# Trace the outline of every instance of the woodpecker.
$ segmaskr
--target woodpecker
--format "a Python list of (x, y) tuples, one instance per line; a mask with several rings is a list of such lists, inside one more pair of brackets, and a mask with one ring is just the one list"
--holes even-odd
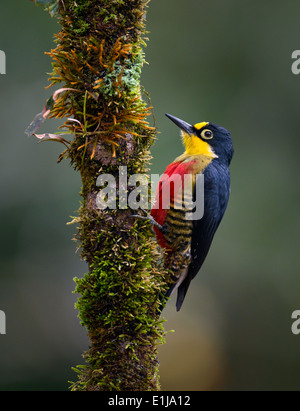
[[(174, 160), (167, 168), (160, 181), (157, 189), (154, 203), (150, 214), (148, 218), (153, 225), (158, 243), (165, 251), (165, 266), (170, 269), (174, 280), (166, 295), (167, 299), (176, 289), (177, 293), (176, 310), (180, 310), (191, 281), (200, 270), (208, 253), (216, 231), (222, 219), (227, 206), (230, 192), (230, 176), (229, 167), (233, 154), (233, 146), (230, 132), (224, 128), (210, 122), (202, 122), (192, 125), (169, 114), (165, 115), (180, 128), (185, 152)], [(196, 215), (195, 209), (200, 203), (204, 205), (203, 213), (199, 219)], [(198, 180), (201, 175), (204, 180), (204, 189), (198, 190)], [(164, 192), (169, 191), (169, 204), (164, 204)], [(191, 182), (187, 185), (185, 176), (191, 176)]]

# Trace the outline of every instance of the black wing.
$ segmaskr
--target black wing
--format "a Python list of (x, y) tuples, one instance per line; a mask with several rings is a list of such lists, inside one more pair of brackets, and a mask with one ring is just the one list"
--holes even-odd
[[(180, 310), (191, 281), (199, 271), (208, 253), (215, 233), (222, 219), (226, 209), (229, 197), (230, 189), (230, 178), (229, 169), (221, 164), (220, 164), (217, 159), (208, 165), (204, 172), (204, 216), (199, 220), (194, 220), (193, 225), (193, 231), (191, 248), (192, 260), (190, 264), (187, 276), (178, 289), (176, 307), (178, 312)], [(194, 201), (196, 201), (196, 194), (194, 191)]]

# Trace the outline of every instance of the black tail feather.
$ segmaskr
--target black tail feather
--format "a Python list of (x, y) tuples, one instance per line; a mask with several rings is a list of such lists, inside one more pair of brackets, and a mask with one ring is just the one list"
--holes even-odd
[[(180, 286), (179, 286), (177, 291), (176, 308), (177, 312), (180, 310), (191, 282), (191, 277), (187, 276)], [(161, 303), (159, 312), (161, 313), (163, 309), (164, 309), (168, 299), (169, 299), (176, 285), (176, 281), (170, 285), (170, 286), (167, 292), (163, 295), (161, 299)], [(174, 280), (177, 280), (176, 276), (175, 278), (174, 276)]]
[(184, 300), (189, 287), (191, 281), (191, 277), (189, 276), (188, 275), (179, 287), (177, 293), (176, 308), (177, 312), (180, 310)]

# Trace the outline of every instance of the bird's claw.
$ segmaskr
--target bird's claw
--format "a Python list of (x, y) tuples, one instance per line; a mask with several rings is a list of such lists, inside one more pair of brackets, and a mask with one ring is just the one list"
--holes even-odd
[(137, 215), (132, 215), (129, 217), (138, 218), (144, 220), (145, 220), (149, 221), (152, 225), (157, 227), (160, 230), (162, 230), (162, 225), (161, 225), (158, 223), (156, 221), (145, 209), (141, 208), (139, 209), (145, 213), (145, 216)]

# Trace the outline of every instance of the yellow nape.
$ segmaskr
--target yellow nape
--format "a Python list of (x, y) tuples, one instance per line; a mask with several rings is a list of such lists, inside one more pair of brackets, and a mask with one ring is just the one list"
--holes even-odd
[[(185, 146), (185, 154), (191, 156), (204, 155), (211, 158), (216, 158), (218, 157), (214, 152), (210, 145), (197, 136), (193, 134), (189, 134), (183, 131), (182, 133), (184, 148)], [(204, 123), (207, 124), (209, 123)]]

